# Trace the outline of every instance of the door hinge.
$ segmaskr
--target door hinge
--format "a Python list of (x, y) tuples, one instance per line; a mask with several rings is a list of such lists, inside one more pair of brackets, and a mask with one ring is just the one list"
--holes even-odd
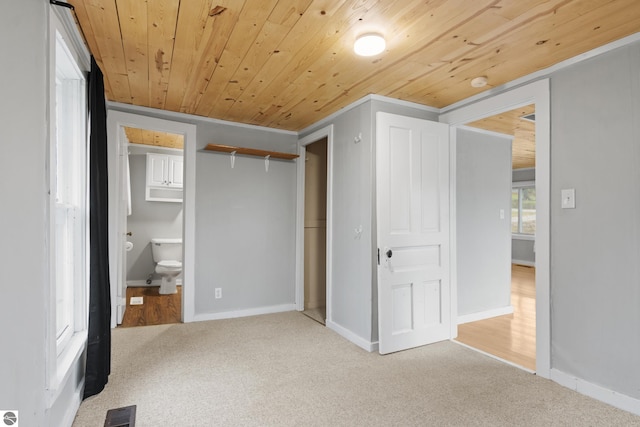
[(377, 252), (377, 264), (380, 265), (380, 250), (378, 247)]

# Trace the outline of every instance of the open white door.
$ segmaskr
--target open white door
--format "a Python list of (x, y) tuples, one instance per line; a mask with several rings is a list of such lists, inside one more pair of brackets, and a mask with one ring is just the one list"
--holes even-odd
[(119, 127), (118, 150), (118, 165), (117, 169), (119, 186), (117, 195), (118, 201), (117, 212), (118, 210), (118, 225), (119, 235), (118, 254), (119, 260), (117, 272), (118, 276), (116, 280), (117, 292), (117, 299), (111, 303), (116, 305), (116, 323), (121, 325), (126, 308), (126, 291), (127, 285), (126, 281), (127, 271), (127, 254), (125, 250), (125, 245), (127, 241), (127, 222), (129, 199), (129, 170), (127, 141), (123, 127)]
[(377, 230), (379, 258), (378, 285), (379, 353), (385, 354), (444, 340), (450, 339), (449, 199), (449, 125), (385, 113), (377, 113)]

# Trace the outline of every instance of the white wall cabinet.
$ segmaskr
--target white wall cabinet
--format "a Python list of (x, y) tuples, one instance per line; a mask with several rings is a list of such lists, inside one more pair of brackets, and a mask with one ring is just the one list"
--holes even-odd
[(183, 156), (177, 156), (153, 153), (148, 153), (146, 165), (146, 201), (182, 202), (183, 192)]

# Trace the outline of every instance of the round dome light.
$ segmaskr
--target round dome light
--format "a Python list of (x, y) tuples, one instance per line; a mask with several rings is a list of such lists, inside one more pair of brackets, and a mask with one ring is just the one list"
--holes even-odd
[(365, 34), (357, 38), (354, 45), (354, 50), (357, 55), (364, 56), (373, 56), (378, 54), (384, 51), (386, 44), (385, 39), (381, 35), (377, 34)]

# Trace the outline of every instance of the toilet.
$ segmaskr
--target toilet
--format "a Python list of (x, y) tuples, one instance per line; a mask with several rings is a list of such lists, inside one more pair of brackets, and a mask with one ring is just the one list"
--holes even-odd
[(182, 271), (182, 239), (168, 238), (151, 238), (151, 244), (153, 260), (156, 264), (155, 272), (161, 275), (162, 279), (159, 292), (161, 294), (172, 294), (177, 293), (176, 282), (176, 278)]

